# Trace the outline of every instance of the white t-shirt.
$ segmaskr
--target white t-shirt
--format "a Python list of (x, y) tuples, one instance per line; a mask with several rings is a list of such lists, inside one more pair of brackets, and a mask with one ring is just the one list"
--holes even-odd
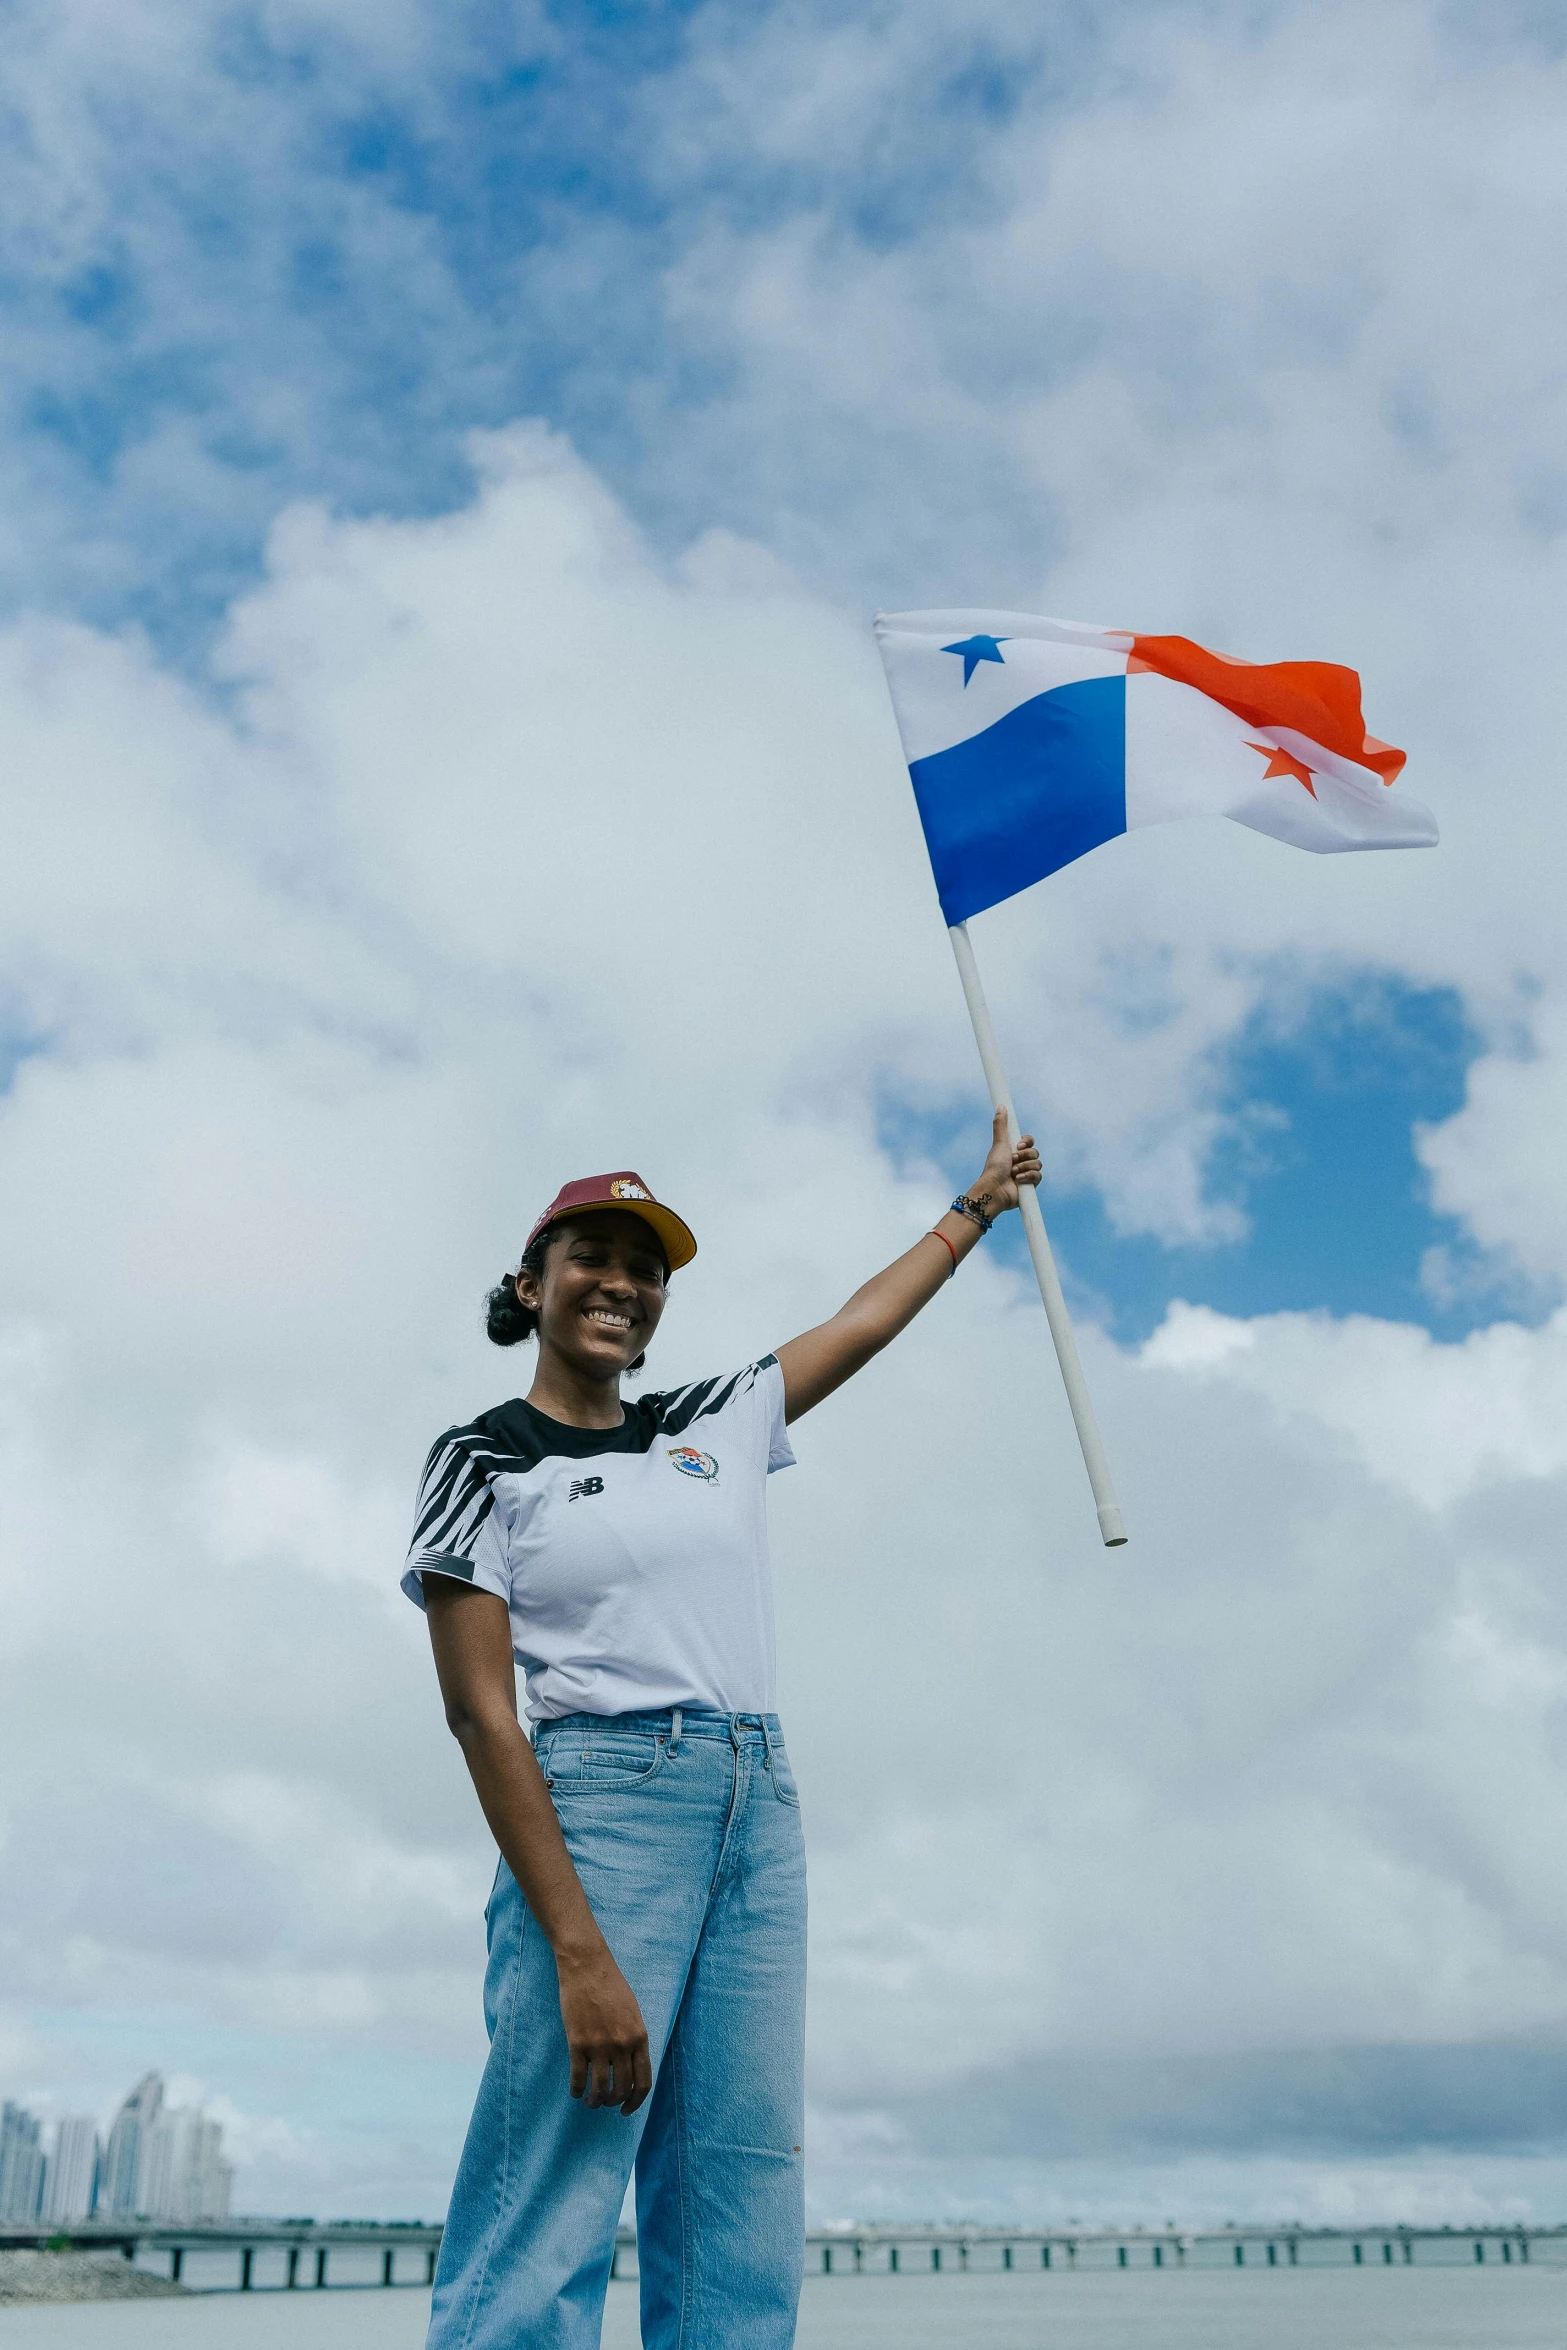
[(602, 1431), (565, 1425), (517, 1398), (440, 1437), (425, 1466), (403, 1590), (422, 1607), (425, 1570), (455, 1575), (506, 1600), (530, 1719), (706, 1706), (732, 1713), (774, 1710), (774, 1637), (765, 1504), (766, 1475), (795, 1461), (785, 1427), (783, 1374), (772, 1355), (734, 1374), (627, 1401), (622, 1426)]

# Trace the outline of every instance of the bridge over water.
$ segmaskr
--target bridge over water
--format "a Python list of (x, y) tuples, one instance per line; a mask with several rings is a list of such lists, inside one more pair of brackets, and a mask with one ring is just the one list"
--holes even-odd
[[(1036, 2230), (985, 2225), (924, 2226), (880, 2223), (813, 2229), (807, 2236), (807, 2273), (835, 2276), (944, 2272), (1073, 2271), (1148, 2268), (1409, 2266), (1536, 2263), (1567, 2267), (1567, 2227), (1309, 2228), (1298, 2224), (1198, 2230)], [(94, 2220), (59, 2229), (0, 2222), (0, 2249), (111, 2250), (199, 2291), (327, 2290), (428, 2286), (443, 2233), (439, 2223), (237, 2219), (212, 2223)], [(612, 2272), (622, 2279), (636, 2275), (635, 2231), (620, 2230)]]

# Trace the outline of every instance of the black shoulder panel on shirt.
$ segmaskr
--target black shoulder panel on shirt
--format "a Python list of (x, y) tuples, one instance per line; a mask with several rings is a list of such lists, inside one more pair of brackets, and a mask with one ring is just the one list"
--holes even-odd
[(414, 1553), (432, 1553), (472, 1539), (489, 1514), (495, 1499), (483, 1467), (475, 1460), (468, 1446), (470, 1430), (452, 1429), (437, 1440), (428, 1457), (418, 1499), (414, 1541)]
[(649, 1405), (659, 1407), (661, 1432), (678, 1434), (690, 1427), (696, 1420), (722, 1410), (737, 1393), (743, 1393), (753, 1386), (759, 1373), (776, 1362), (776, 1356), (769, 1355), (727, 1378), (712, 1379), (646, 1399)]

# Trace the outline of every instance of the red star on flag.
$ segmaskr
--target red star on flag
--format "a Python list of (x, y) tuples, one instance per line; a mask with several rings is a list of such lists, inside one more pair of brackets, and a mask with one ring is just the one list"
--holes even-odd
[(1248, 746), (1263, 755), (1270, 761), (1265, 770), (1263, 780), (1286, 774), (1291, 775), (1303, 785), (1315, 800), (1317, 795), (1311, 779), (1313, 771), (1306, 763), (1276, 745), (1248, 741)]

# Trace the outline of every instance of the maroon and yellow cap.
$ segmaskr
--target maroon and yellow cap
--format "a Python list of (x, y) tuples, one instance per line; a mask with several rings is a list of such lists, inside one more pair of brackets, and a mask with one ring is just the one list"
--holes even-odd
[(640, 1176), (630, 1169), (568, 1182), (538, 1218), (528, 1235), (527, 1248), (552, 1222), (600, 1209), (617, 1209), (640, 1216), (660, 1238), (671, 1272), (689, 1263), (697, 1252), (697, 1244), (688, 1227), (674, 1211), (656, 1200)]

